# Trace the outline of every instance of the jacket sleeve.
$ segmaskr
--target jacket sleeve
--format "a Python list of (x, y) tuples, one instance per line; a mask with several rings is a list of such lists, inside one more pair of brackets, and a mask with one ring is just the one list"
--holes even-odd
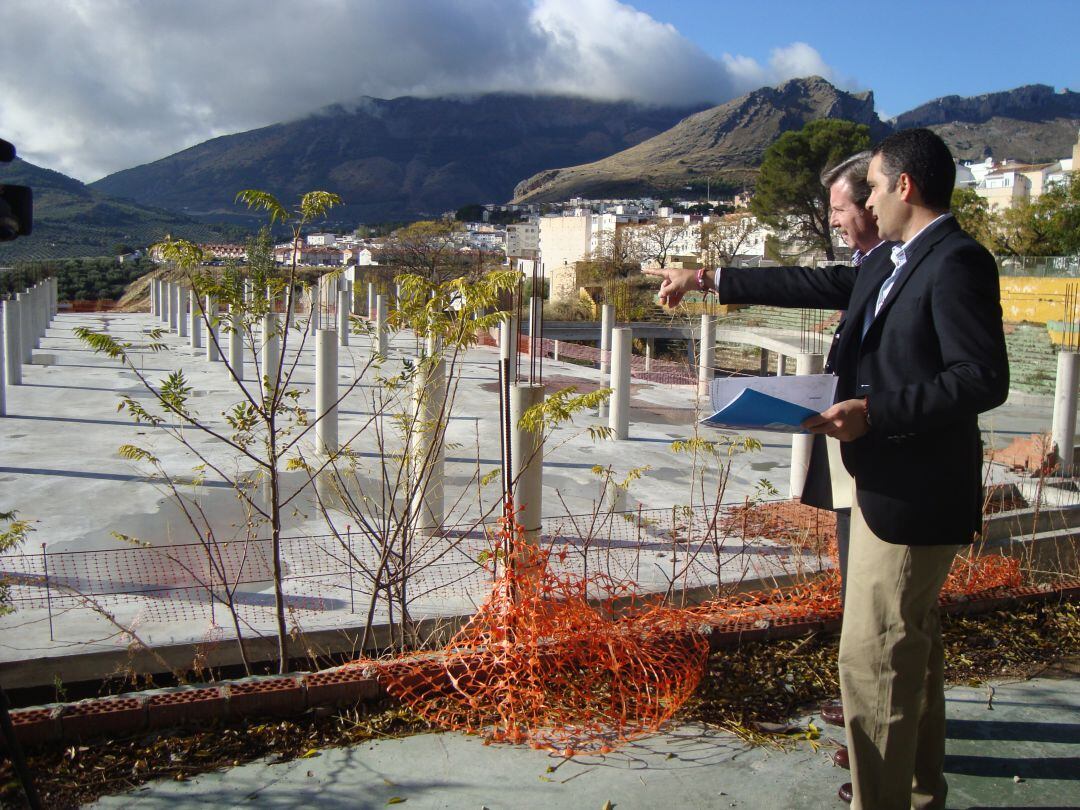
[(929, 379), (889, 390), (875, 391), (869, 398), (870, 419), (874, 429), (892, 433), (923, 431), (947, 426), (960, 418), (983, 412), (1001, 404), (1008, 397), (1009, 371), (1003, 328), (997, 267), (992, 257), (980, 245), (968, 244), (950, 252), (937, 270), (931, 294), (930, 309), (932, 321), (925, 326), (934, 329), (940, 350), (942, 370)]
[(834, 265), (820, 268), (798, 267), (742, 268), (722, 268), (717, 287), (718, 299), (723, 303), (747, 304), (828, 309), (847, 309), (857, 272), (856, 268), (843, 265)]

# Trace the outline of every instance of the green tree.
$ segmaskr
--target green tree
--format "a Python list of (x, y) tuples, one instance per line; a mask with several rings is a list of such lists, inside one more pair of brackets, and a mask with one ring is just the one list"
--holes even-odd
[(820, 183), (820, 175), (823, 170), (868, 147), (870, 142), (869, 129), (866, 125), (835, 119), (821, 119), (810, 122), (800, 130), (785, 132), (765, 151), (750, 209), (762, 221), (781, 232), (822, 250), (830, 261), (835, 258), (829, 221), (828, 190)]
[(395, 231), (386, 242), (379, 258), (380, 263), (392, 266), (396, 272), (415, 274), (434, 284), (464, 275), (469, 272), (475, 262), (475, 256), (462, 254), (458, 237), (465, 230), (460, 223), (443, 220), (439, 221), (421, 221), (410, 224)]
[(996, 242), (994, 234), (994, 217), (989, 208), (987, 200), (981, 197), (972, 188), (958, 188), (953, 191), (951, 202), (951, 210), (958, 223), (965, 231), (992, 251), (996, 250)]

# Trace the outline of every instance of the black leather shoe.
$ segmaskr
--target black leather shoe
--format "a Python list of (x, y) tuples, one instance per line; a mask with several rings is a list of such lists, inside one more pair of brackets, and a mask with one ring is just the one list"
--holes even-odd
[(826, 704), (820, 708), (819, 713), (823, 721), (830, 724), (843, 727), (845, 723), (842, 704), (838, 703)]
[(838, 798), (849, 805), (853, 800), (853, 789), (851, 783), (845, 783), (838, 789)]
[(848, 750), (846, 747), (841, 747), (832, 754), (832, 762), (837, 767), (850, 770), (850, 766)]

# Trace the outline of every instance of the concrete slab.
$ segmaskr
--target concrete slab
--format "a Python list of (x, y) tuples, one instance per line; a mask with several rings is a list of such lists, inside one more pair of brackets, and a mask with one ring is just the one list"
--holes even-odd
[[(181, 782), (156, 782), (129, 794), (101, 799), (94, 808), (294, 807), (383, 808), (397, 796), (410, 808), (513, 808), (519, 810), (558, 808), (603, 808), (606, 801), (619, 810), (662, 807), (778, 810), (841, 806), (835, 792), (849, 774), (831, 765), (830, 733), (841, 737), (841, 730), (826, 726), (824, 743), (817, 752), (805, 742), (786, 752), (746, 747), (735, 737), (695, 725), (684, 725), (634, 743), (608, 755), (564, 760), (546, 752), (502, 745), (484, 746), (479, 739), (454, 733), (421, 735), (323, 751), (319, 756), (278, 764), (262, 761)], [(949, 808), (1063, 808), (1080, 806), (1080, 680), (1040, 678), (1029, 681), (994, 684), (993, 709), (988, 707), (986, 688), (956, 687), (947, 692), (948, 737), (946, 770), (950, 785)]]
[[(135, 444), (151, 450), (177, 482), (192, 482), (201, 459), (170, 438), (116, 411), (121, 395), (150, 403), (135, 373), (88, 349), (73, 334), (82, 325), (131, 343), (136, 367), (156, 381), (182, 368), (193, 390), (191, 402), (213, 425), (224, 428), (222, 413), (242, 397), (224, 369), (173, 333), (162, 337), (169, 351), (151, 352), (149, 331), (161, 325), (147, 313), (70, 313), (57, 316), (23, 375), (23, 384), (7, 389), (8, 417), (0, 419), (0, 510), (16, 509), (37, 528), (20, 561), (5, 557), (0, 573), (24, 575), (13, 596), (33, 592), (17, 613), (0, 619), (0, 666), (82, 653), (126, 650), (132, 637), (119, 628), (131, 628), (147, 644), (219, 643), (230, 631), (206, 556), (194, 543), (196, 534), (159, 475), (118, 455), (120, 444)], [(816, 569), (822, 561), (792, 555), (789, 548), (760, 538), (729, 537), (720, 567), (712, 553), (677, 543), (670, 526), (685, 523), (677, 507), (714, 502), (716, 465), (702, 477), (702, 459), (672, 452), (671, 441), (693, 437), (705, 406), (693, 387), (635, 381), (632, 387), (630, 439), (626, 441), (593, 441), (587, 431), (607, 421), (587, 413), (551, 433), (545, 448), (543, 510), (546, 533), (571, 552), (565, 564), (635, 580), (643, 590), (662, 590)], [(358, 565), (348, 563), (348, 547), (360, 558), (375, 553), (356, 532), (354, 516), (332, 515), (340, 541), (305, 491), (286, 515), (284, 553), (291, 622), (303, 632), (356, 625), (371, 595)], [(447, 430), (446, 495), (448, 525), (474, 522), (484, 514), (497, 516), (498, 486), (477, 487), (476, 478), (499, 467), (497, 349), (479, 346), (466, 352), (454, 370), (458, 394)], [(353, 435), (357, 490), (377, 493), (385, 455), (396, 450), (393, 438), (381, 446), (371, 428), (372, 400), (386, 393), (378, 377), (398, 373), (419, 348), (412, 334), (393, 335), (388, 359), (380, 372), (368, 367), (372, 347), (360, 336), (339, 351), (339, 382), (359, 384), (339, 405), (341, 440)], [(435, 561), (416, 582), (413, 616), (444, 616), (471, 612), (487, 593), (487, 582), (474, 560), (487, 543), (479, 531), (449, 552), (438, 541), (412, 553)], [(723, 500), (735, 503), (760, 495), (762, 478), (786, 494), (790, 460), (790, 437), (761, 432), (759, 453), (735, 454)], [(211, 474), (201, 486), (180, 486), (218, 542), (248, 539), (247, 518), (229, 485)], [(244, 577), (237, 594), (249, 635), (273, 634), (273, 597), (265, 548), (244, 558)], [(988, 442), (997, 444), (1049, 426), (1050, 405), (1005, 404), (984, 418)], [(291, 332), (286, 359), (297, 364), (294, 382), (306, 407), (314, 406), (314, 342)], [(542, 367), (549, 391), (572, 385), (585, 392), (601, 384), (598, 369), (545, 359)], [(249, 477), (254, 467), (213, 439), (187, 430), (197, 453), (224, 469)], [(600, 523), (583, 516), (610, 508), (614, 499), (619, 510), (658, 510), (641, 523), (616, 517)], [(623, 494), (606, 485), (596, 470), (609, 468), (616, 482), (637, 467), (645, 471)], [(151, 549), (132, 548), (116, 535), (132, 536)], [(51, 586), (43, 590), (40, 576), (48, 564)], [(1008, 478), (995, 467), (992, 480)], [(297, 473), (285, 482), (295, 490)], [(315, 436), (302, 440), (311, 451)], [(253, 370), (251, 347), (245, 363)]]

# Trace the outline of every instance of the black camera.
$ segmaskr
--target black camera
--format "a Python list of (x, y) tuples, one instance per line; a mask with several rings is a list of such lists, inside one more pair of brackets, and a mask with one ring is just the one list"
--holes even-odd
[[(0, 183), (0, 241), (9, 241), (32, 233), (32, 192), (30, 187)], [(15, 148), (10, 142), (0, 139), (0, 163), (9, 163), (15, 159), (16, 153)]]

